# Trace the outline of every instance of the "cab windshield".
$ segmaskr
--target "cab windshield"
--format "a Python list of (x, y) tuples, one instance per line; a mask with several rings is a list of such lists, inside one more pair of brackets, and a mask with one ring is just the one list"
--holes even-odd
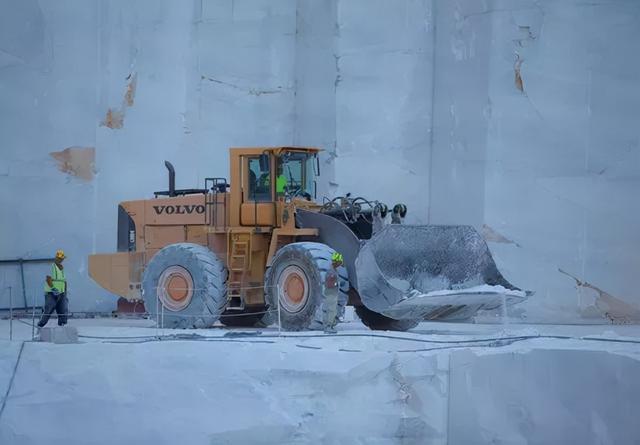
[(315, 167), (316, 157), (314, 154), (295, 152), (286, 152), (279, 157), (277, 164), (276, 185), (276, 192), (278, 196), (299, 197), (305, 198), (310, 200), (315, 194)]

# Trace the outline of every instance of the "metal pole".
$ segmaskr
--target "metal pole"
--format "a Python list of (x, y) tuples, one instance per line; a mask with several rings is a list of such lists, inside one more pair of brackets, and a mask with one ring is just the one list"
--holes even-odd
[(9, 286), (9, 290), (10, 318), (10, 341), (12, 341), (13, 337), (13, 327), (12, 329), (13, 323), (13, 312), (12, 293), (12, 288), (13, 287)]
[(33, 297), (32, 316), (32, 342), (35, 338), (35, 292)]
[(159, 333), (159, 316), (158, 303), (159, 299), (158, 294), (158, 288), (156, 291), (156, 314), (156, 335), (158, 338), (159, 339), (160, 338)]
[(162, 302), (161, 309), (161, 321), (162, 333), (163, 337), (165, 335), (164, 328), (164, 305)]
[(281, 296), (280, 289), (281, 291), (279, 283), (277, 286), (277, 299), (278, 303), (277, 307), (278, 321), (278, 332), (280, 336), (281, 334), (281, 320), (280, 301), (280, 294)]
[(26, 289), (24, 275), (24, 269), (23, 262), (24, 261), (20, 260), (19, 265), (20, 265), (20, 269), (22, 286), (22, 290), (24, 302), (24, 306), (26, 307), (28, 306), (26, 294)]

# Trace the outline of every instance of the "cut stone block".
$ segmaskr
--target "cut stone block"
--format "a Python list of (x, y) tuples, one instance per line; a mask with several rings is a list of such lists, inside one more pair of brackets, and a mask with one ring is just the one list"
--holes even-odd
[(39, 341), (44, 342), (56, 343), (58, 344), (77, 343), (78, 341), (78, 333), (77, 328), (70, 326), (65, 326), (61, 327), (59, 326), (57, 327), (45, 327), (40, 329), (39, 334)]

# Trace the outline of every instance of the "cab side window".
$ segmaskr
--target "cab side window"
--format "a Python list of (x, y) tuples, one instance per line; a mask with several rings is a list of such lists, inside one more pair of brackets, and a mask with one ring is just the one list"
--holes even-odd
[(283, 195), (285, 192), (292, 196), (294, 196), (304, 191), (303, 188), (303, 160), (305, 159), (294, 154), (287, 156), (286, 161), (279, 161), (277, 166), (276, 185), (276, 195)]
[(271, 196), (271, 174), (270, 169), (262, 170), (260, 164), (258, 156), (248, 159), (249, 183), (249, 192), (245, 199), (247, 201), (252, 201), (261, 202), (272, 201)]

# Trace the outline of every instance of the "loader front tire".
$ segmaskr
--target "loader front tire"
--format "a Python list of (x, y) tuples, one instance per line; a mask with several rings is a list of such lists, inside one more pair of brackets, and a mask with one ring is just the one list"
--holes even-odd
[(358, 316), (364, 325), (373, 330), (402, 331), (406, 331), (415, 327), (420, 323), (421, 319), (398, 320), (388, 317), (373, 311), (362, 305), (358, 306), (355, 306), (355, 311)]
[(145, 269), (142, 283), (145, 306), (151, 317), (164, 327), (171, 328), (201, 328), (210, 327), (217, 321), (224, 310), (227, 302), (226, 282), (227, 274), (226, 268), (213, 252), (203, 246), (190, 243), (178, 243), (166, 246), (154, 255)]
[[(282, 328), (289, 331), (297, 331), (311, 329), (323, 329), (323, 316), (326, 309), (323, 291), (323, 286), (327, 271), (332, 267), (331, 256), (336, 251), (324, 244), (313, 242), (300, 242), (289, 244), (278, 250), (265, 274), (265, 297), (267, 305), (267, 312), (262, 319), (262, 325), (269, 325), (278, 322), (278, 299), (280, 303), (280, 320)], [(344, 308), (348, 300), (347, 295), (349, 288), (348, 276), (345, 268), (342, 266), (338, 268), (339, 282), (339, 291), (337, 313), (339, 319), (344, 313)]]

